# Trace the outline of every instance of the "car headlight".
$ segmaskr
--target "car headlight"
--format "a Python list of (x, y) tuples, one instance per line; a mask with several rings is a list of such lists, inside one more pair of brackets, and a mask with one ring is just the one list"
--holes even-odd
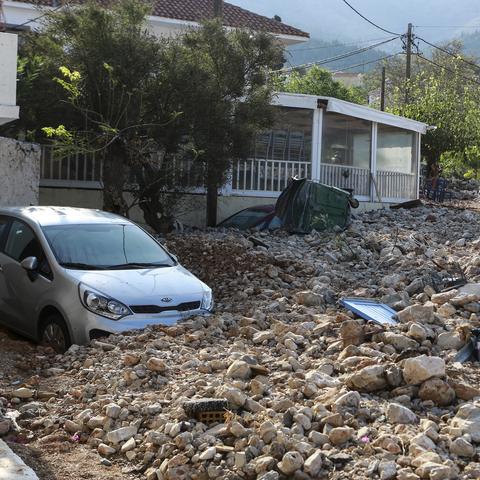
[(86, 308), (92, 312), (113, 320), (118, 320), (124, 317), (132, 314), (131, 310), (126, 306), (120, 302), (94, 289), (83, 284), (79, 284), (79, 294), (81, 302)]
[(207, 289), (209, 290), (205, 290), (203, 294), (201, 307), (203, 310), (212, 311), (213, 309), (214, 303), (212, 291), (211, 289)]

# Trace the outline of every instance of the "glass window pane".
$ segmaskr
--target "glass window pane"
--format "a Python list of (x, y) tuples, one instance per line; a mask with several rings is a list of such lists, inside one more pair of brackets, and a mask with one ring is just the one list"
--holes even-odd
[(163, 248), (141, 229), (134, 225), (110, 224), (95, 224), (91, 225), (63, 225), (47, 226), (43, 229), (49, 243), (59, 263), (80, 263), (105, 267), (128, 263), (152, 263), (173, 265), (173, 261)]
[(43, 260), (43, 251), (34, 233), (27, 225), (22, 222), (14, 220), (12, 224), (5, 247), (5, 253), (12, 258), (20, 262), (24, 259), (30, 256), (35, 256), (39, 260)]
[(377, 170), (398, 172), (403, 173), (416, 173), (416, 133), (391, 126), (379, 124), (377, 138)]
[(258, 159), (263, 159), (294, 162), (309, 162), (311, 158), (312, 128), (313, 118), (313, 110), (309, 109), (282, 107), (276, 107), (276, 116), (274, 126), (271, 130), (260, 132), (256, 135), (253, 143), (251, 157)]
[(364, 120), (348, 116), (330, 112), (325, 112), (323, 119), (322, 152), (322, 163), (327, 164), (349, 166), (368, 169), (370, 168), (371, 149), (371, 122)]

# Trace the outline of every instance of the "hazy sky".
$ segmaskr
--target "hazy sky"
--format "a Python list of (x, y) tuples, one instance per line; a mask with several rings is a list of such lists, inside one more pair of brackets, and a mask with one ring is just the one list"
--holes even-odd
[[(417, 26), (415, 30), (418, 34), (430, 39), (450, 38), (462, 31), (474, 31), (474, 26), (480, 26), (480, 0), (349, 0), (350, 3), (366, 16), (386, 29), (401, 33), (405, 32), (409, 21)], [(314, 37), (361, 40), (388, 35), (365, 22), (358, 16), (341, 0), (229, 0), (229, 2), (270, 17), (276, 14), (280, 15), (285, 22), (309, 32)]]

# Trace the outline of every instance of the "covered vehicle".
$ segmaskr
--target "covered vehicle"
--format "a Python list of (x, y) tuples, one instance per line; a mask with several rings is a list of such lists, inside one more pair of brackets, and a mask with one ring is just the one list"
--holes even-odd
[(123, 217), (98, 210), (60, 207), (20, 207), (0, 209), (0, 323), (26, 336), (51, 346), (60, 353), (73, 343), (84, 344), (97, 337), (153, 325), (171, 325), (189, 316), (205, 314), (213, 309), (212, 290), (178, 263), (177, 259), (143, 229)]
[(327, 230), (337, 226), (341, 228), (346, 228), (350, 221), (351, 207), (358, 208), (358, 200), (353, 198), (351, 193), (341, 189), (304, 179), (292, 179), (278, 198), (275, 208), (275, 213), (282, 221), (283, 228), (292, 233), (309, 233), (314, 229), (318, 231)]
[(261, 230), (268, 229), (284, 228), (291, 233), (309, 233), (313, 229), (320, 231), (333, 228), (335, 225), (345, 229), (350, 220), (350, 208), (358, 208), (358, 202), (351, 193), (341, 189), (314, 182), (306, 179), (292, 179), (279, 197), (275, 205), (263, 205), (250, 207), (240, 211), (218, 224), (219, 227), (234, 227), (242, 230), (253, 229)]

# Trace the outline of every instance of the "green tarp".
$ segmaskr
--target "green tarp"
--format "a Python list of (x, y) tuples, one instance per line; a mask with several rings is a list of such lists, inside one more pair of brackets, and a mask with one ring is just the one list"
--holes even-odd
[(349, 193), (343, 190), (318, 183), (305, 179), (292, 179), (287, 187), (278, 198), (275, 208), (276, 216), (282, 220), (283, 226), (289, 233), (309, 233), (314, 229), (318, 231), (327, 230), (337, 226), (344, 228), (348, 225), (350, 218), (350, 206), (356, 202)]

